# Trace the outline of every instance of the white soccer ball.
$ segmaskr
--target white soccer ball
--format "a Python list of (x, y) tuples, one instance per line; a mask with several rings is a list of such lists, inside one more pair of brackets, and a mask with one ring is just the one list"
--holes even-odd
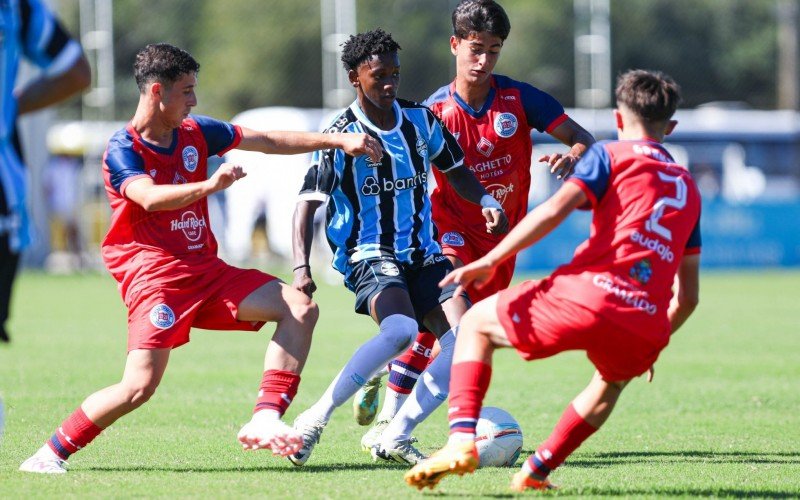
[(514, 465), (522, 451), (523, 439), (522, 431), (517, 421), (507, 411), (494, 407), (483, 407), (477, 424), (475, 443), (479, 454), (480, 462), (480, 467), (509, 467)]

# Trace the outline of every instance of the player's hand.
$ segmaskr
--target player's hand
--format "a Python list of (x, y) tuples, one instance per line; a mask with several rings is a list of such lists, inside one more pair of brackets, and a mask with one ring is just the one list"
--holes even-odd
[(440, 288), (455, 283), (457, 287), (454, 295), (457, 296), (464, 293), (466, 287), (473, 283), (478, 290), (490, 279), (494, 272), (494, 266), (485, 257), (477, 260), (462, 267), (456, 269), (448, 274), (439, 282)]
[(380, 162), (383, 155), (383, 148), (379, 140), (367, 134), (362, 134), (342, 133), (339, 134), (341, 142), (340, 148), (349, 155), (355, 157), (367, 154), (374, 163)]
[(648, 383), (652, 383), (654, 376), (654, 366), (652, 366), (648, 369), (646, 379)]
[(214, 192), (223, 190), (229, 187), (236, 181), (248, 175), (240, 165), (228, 163), (223, 163), (217, 170), (208, 180)]
[(486, 232), (492, 234), (504, 234), (508, 232), (509, 228), (509, 223), (504, 211), (494, 208), (483, 208), (482, 212), (486, 220)]
[(563, 179), (570, 175), (573, 171), (578, 161), (578, 158), (570, 154), (563, 155), (559, 153), (548, 155), (544, 155), (537, 160), (548, 164), (550, 168), (550, 173), (556, 173), (558, 179)]
[(302, 267), (295, 270), (292, 284), (292, 288), (300, 291), (310, 298), (313, 298), (313, 293), (318, 289), (311, 275), (309, 267)]

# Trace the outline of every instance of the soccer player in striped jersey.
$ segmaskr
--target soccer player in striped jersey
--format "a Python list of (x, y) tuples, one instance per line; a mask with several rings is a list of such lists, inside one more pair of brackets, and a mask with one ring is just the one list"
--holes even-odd
[(478, 285), (490, 279), (496, 265), (545, 236), (576, 209), (593, 209), (591, 234), (568, 263), (543, 280), (528, 281), (498, 293), (474, 305), (462, 319), (453, 362), (449, 409), (450, 437), (446, 446), (406, 474), (406, 482), (418, 488), (435, 486), (444, 475), (473, 472), (479, 463), (474, 441), (476, 424), (491, 377), (493, 352), (499, 348), (514, 347), (525, 360), (546, 358), (567, 350), (584, 350), (597, 371), (585, 389), (569, 404), (548, 439), (536, 451), (513, 478), (511, 488), (517, 491), (554, 488), (547, 476), (602, 425), (610, 415), (624, 387), (633, 378), (649, 371), (648, 380), (652, 380), (652, 367), (674, 333), (694, 311), (699, 297), (700, 193), (686, 167), (677, 165), (661, 143), (677, 123), (671, 119), (680, 100), (679, 89), (672, 79), (660, 73), (636, 70), (621, 75), (616, 86), (618, 141), (606, 141), (593, 145), (558, 192), (531, 212), (487, 255), (450, 273), (441, 285)]
[(189, 53), (168, 44), (151, 44), (138, 51), (133, 70), (140, 93), (136, 113), (126, 127), (111, 137), (103, 159), (103, 177), (112, 212), (110, 227), (101, 247), (104, 264), (119, 284), (119, 290), (128, 309), (128, 353), (122, 381), (91, 394), (55, 431), (43, 447), (19, 467), (22, 471), (38, 473), (66, 473), (66, 458), (92, 442), (107, 426), (146, 403), (159, 386), (172, 350), (190, 341), (190, 329), (258, 331), (267, 321), (277, 324), (265, 355), (260, 388), (250, 421), (239, 431), (238, 438), (245, 450), (270, 449), (274, 454), (285, 455), (296, 452), (302, 444), (302, 437), (280, 419), (296, 393), (318, 315), (317, 307), (308, 297), (270, 275), (254, 269), (238, 269), (218, 258), (216, 240), (210, 230), (207, 196), (225, 189), (247, 175), (240, 165), (225, 163), (209, 177), (207, 158), (236, 148), (268, 154), (297, 154), (323, 148), (343, 148), (353, 155), (369, 154), (375, 161), (381, 156), (379, 143), (367, 134), (325, 134), (300, 132), (258, 131), (190, 113), (197, 102), (195, 91), (199, 65)]
[(451, 356), (455, 339), (455, 328), (468, 306), (466, 296), (454, 294), (455, 286), (439, 288), (438, 283), (453, 267), (441, 251), (431, 213), (431, 201), (426, 190), (431, 163), (461, 196), (470, 201), (469, 209), (483, 216), (485, 230), (492, 234), (507, 231), (507, 221), (501, 208), (463, 164), (464, 155), (456, 140), (426, 107), (396, 97), (400, 78), (399, 45), (384, 31), (377, 29), (352, 36), (344, 45), (342, 59), (358, 97), (332, 124), (327, 132), (364, 132), (380, 140), (385, 154), (379, 162), (329, 149), (315, 154), (301, 191), (295, 217), (295, 287), (311, 295), (315, 289), (309, 266), (313, 213), (328, 198), (327, 237), (334, 251), (333, 266), (344, 275), (345, 285), (356, 295), (356, 312), (369, 315), (379, 326), (378, 334), (360, 346), (320, 399), (295, 419), (295, 428), (304, 434), (304, 447), (289, 459), (296, 465), (305, 464), (335, 408), (343, 404), (380, 369), (410, 345), (421, 325), (430, 330), (441, 341), (441, 354), (424, 373), (416, 395), (406, 402), (413, 406), (398, 427), (397, 440), (372, 449), (372, 456), (412, 465), (424, 457), (412, 445), (410, 431), (445, 400), (448, 393)]
[[(512, 228), (526, 215), (531, 186), (532, 128), (549, 134), (570, 148), (564, 152), (537, 158), (562, 177), (571, 171), (578, 159), (594, 142), (593, 136), (568, 116), (559, 102), (549, 94), (531, 85), (493, 72), (511, 28), (510, 21), (503, 7), (493, 0), (462, 0), (452, 12), (453, 34), (450, 38), (450, 49), (456, 60), (456, 76), (453, 81), (437, 90), (424, 102), (456, 137), (465, 154), (465, 164), (503, 207)], [(490, 251), (503, 236), (486, 234), (479, 217), (465, 209), (466, 202), (434, 171), (437, 186), (432, 194), (433, 218), (438, 230), (444, 255), (457, 267), (472, 262)], [(361, 438), (365, 445), (378, 440), (411, 391), (419, 375), (435, 354), (434, 337), (424, 332), (419, 334), (411, 348), (391, 363), (384, 403), (373, 427)], [(471, 301), (477, 302), (509, 286), (515, 267), (515, 258), (510, 258), (498, 266), (491, 279), (480, 289), (471, 286), (466, 289)], [(378, 380), (372, 379), (354, 399), (354, 413), (363, 426), (374, 418)]]
[[(10, 0), (0, 2), (0, 42), (3, 56), (0, 61), (0, 159), (0, 342), (10, 342), (10, 336), (6, 329), (13, 284), (21, 253), (31, 242), (32, 227), (27, 214), (27, 177), (16, 127), (18, 116), (64, 101), (90, 85), (91, 81), (90, 66), (78, 42), (70, 37), (43, 0)], [(40, 76), (15, 89), (19, 65), (23, 57), (43, 70)]]

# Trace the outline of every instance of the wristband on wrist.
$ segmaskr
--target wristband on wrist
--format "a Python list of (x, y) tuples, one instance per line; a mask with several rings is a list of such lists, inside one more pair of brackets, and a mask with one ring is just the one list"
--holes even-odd
[(292, 271), (294, 272), (295, 271), (302, 268), (308, 268), (310, 271), (310, 265), (308, 264), (304, 264), (294, 267)]
[(480, 201), (481, 208), (493, 208), (502, 211), (503, 209), (499, 202), (492, 196), (488, 194), (483, 195)]

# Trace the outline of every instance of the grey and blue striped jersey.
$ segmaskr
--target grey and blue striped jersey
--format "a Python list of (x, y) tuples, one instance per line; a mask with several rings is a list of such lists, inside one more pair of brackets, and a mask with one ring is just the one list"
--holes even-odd
[(427, 189), (430, 163), (443, 172), (463, 167), (464, 153), (454, 138), (426, 106), (399, 99), (394, 102), (396, 125), (392, 130), (382, 130), (370, 122), (356, 101), (344, 110), (325, 132), (366, 133), (381, 140), (385, 153), (380, 163), (373, 163), (366, 155), (353, 157), (336, 148), (315, 152), (300, 193), (300, 199), (329, 200), (327, 216), (327, 237), (334, 252), (333, 267), (346, 275), (349, 264), (368, 258), (386, 256), (411, 264), (421, 262), (429, 255), (441, 252), (431, 214), (431, 204)]
[(26, 185), (26, 174), (16, 142), (17, 103), (14, 91), (20, 59), (24, 57), (50, 75), (58, 75), (71, 67), (82, 54), (79, 44), (70, 38), (41, 0), (1, 0), (0, 5), (0, 36), (2, 44), (0, 53), (0, 199), (0, 234), (8, 234), (9, 248), (16, 253), (29, 244), (31, 232), (25, 209)]

